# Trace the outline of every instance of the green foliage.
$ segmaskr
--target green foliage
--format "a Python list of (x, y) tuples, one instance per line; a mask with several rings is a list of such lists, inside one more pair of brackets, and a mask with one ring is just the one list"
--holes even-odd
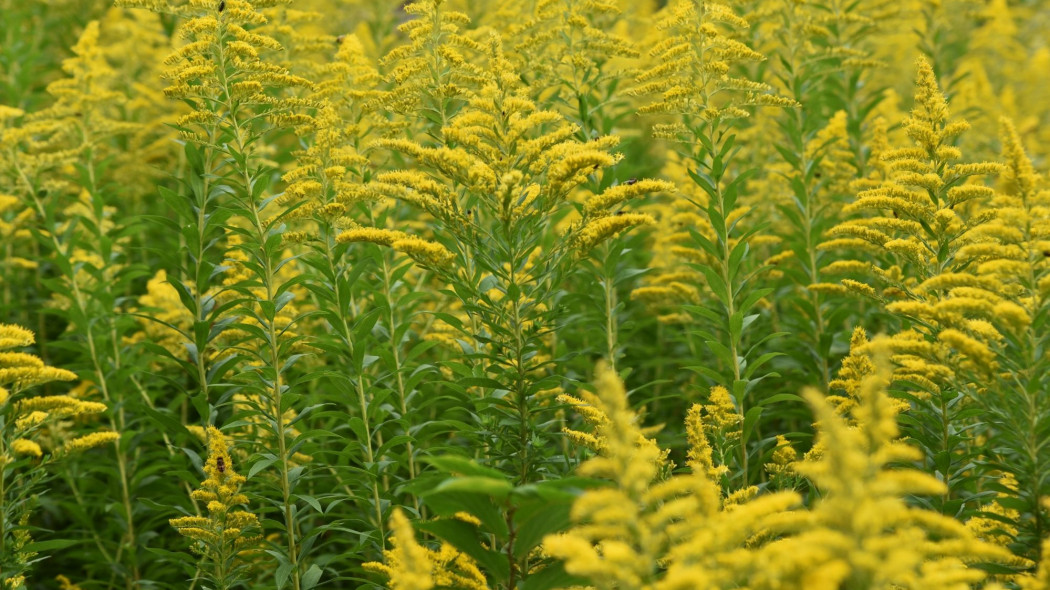
[[(0, 588), (129, 589), (494, 588), (651, 587), (880, 587), (878, 572), (835, 565), (865, 493), (907, 512), (908, 541), (958, 539), (958, 552), (887, 567), (883, 573), (916, 572), (976, 587), (988, 569), (1005, 587), (1037, 588), (1050, 485), (1048, 156), (1050, 112), (1039, 84), (1049, 64), (1047, 2), (788, 0), (630, 2), (617, 0), (469, 1), (304, 0), (0, 0)], [(880, 475), (922, 478), (847, 496), (828, 466), (851, 457), (877, 464)], [(871, 385), (879, 351), (888, 352), (893, 378)], [(887, 539), (904, 529), (872, 520), (871, 538)], [(27, 400), (73, 408), (91, 421), (51, 408), (32, 414)], [(733, 567), (710, 565), (739, 548)]]

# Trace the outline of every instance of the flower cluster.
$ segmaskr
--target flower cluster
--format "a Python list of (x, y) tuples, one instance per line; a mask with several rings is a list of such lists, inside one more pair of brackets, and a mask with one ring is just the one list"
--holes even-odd
[(260, 528), (258, 516), (239, 507), (248, 503), (248, 498), (240, 490), (247, 479), (236, 472), (225, 435), (215, 427), (209, 426), (206, 430), (208, 453), (203, 469), (207, 477), (191, 495), (192, 499), (204, 506), (204, 515), (173, 518), (170, 523), (180, 534), (194, 541), (191, 549), (200, 555), (214, 567), (215, 583), (228, 588), (232, 579), (236, 579), (237, 573), (247, 553), (259, 544), (260, 538), (257, 533)]

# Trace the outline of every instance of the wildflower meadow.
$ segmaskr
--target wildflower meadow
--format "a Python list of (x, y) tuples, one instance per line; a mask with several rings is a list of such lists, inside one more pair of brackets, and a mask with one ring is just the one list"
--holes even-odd
[(1050, 590), (1050, 0), (0, 0), (0, 590), (549, 590), (939, 590), (988, 589)]

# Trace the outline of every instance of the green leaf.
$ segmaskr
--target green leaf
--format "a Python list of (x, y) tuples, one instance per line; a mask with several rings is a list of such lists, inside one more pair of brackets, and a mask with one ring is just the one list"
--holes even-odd
[(276, 456), (270, 455), (253, 463), (248, 473), (247, 478), (250, 479), (263, 470), (273, 465), (278, 459)]
[(488, 477), (489, 478), (506, 480), (506, 476), (498, 470), (483, 466), (468, 458), (458, 455), (453, 455), (432, 456), (424, 457), (420, 460), (432, 465), (441, 471), (455, 475)]
[(33, 542), (26, 544), (23, 550), (25, 552), (42, 552), (68, 548), (82, 543), (82, 540), (54, 539), (43, 541)]
[(303, 590), (310, 590), (316, 586), (320, 579), (323, 572), (317, 564), (312, 564), (306, 571), (301, 580), (301, 586)]
[(434, 492), (471, 492), (485, 495), (498, 500), (503, 500), (513, 491), (513, 485), (505, 479), (481, 476), (467, 476), (449, 479), (445, 481), (436, 488)]
[(516, 559), (521, 559), (528, 555), (534, 548), (540, 544), (546, 535), (567, 529), (571, 525), (570, 513), (572, 502), (566, 502), (559, 504), (553, 504), (545, 502), (533, 502), (526, 506), (519, 507), (515, 513), (514, 519), (517, 533), (514, 549), (514, 555)]
[(758, 421), (764, 409), (764, 406), (755, 406), (746, 411), (742, 428), (742, 440), (741, 444), (745, 444), (750, 438), (751, 433)]

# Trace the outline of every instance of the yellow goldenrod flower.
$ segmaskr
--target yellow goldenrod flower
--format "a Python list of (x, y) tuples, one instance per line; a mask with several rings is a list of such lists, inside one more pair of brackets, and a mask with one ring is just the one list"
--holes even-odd
[(638, 85), (631, 92), (640, 95), (657, 95), (652, 101), (641, 108), (641, 112), (661, 112), (682, 115), (685, 123), (662, 124), (656, 128), (657, 135), (684, 140), (696, 135), (696, 126), (705, 121), (747, 117), (749, 113), (740, 107), (748, 105), (795, 106), (795, 101), (773, 94), (770, 86), (728, 74), (734, 65), (763, 60), (763, 56), (735, 38), (732, 29), (748, 28), (747, 21), (737, 16), (729, 5), (723, 2), (707, 0), (676, 0), (663, 11), (665, 15), (659, 25), (659, 36), (650, 50), (652, 65), (638, 76)]
[(204, 504), (207, 516), (188, 516), (170, 519), (168, 523), (181, 534), (195, 541), (194, 550), (211, 562), (217, 584), (228, 585), (236, 578), (238, 569), (234, 563), (261, 540), (257, 534), (260, 524), (256, 514), (236, 508), (247, 503), (248, 499), (240, 490), (246, 479), (236, 472), (225, 436), (215, 427), (207, 426), (207, 437), (208, 455), (203, 469), (207, 477), (191, 495), (196, 500)]
[(42, 455), (42, 449), (38, 443), (25, 439), (17, 439), (11, 442), (11, 449), (14, 454), (20, 456), (30, 456), (36, 458), (40, 458)]
[(395, 241), (390, 245), (394, 249), (403, 252), (421, 264), (434, 267), (440, 267), (449, 263), (455, 259), (455, 255), (441, 244), (415, 237), (409, 237)]
[(586, 252), (599, 243), (628, 228), (643, 225), (652, 225), (657, 222), (651, 215), (635, 213), (625, 213), (627, 214), (602, 217), (586, 222), (579, 230), (575, 238), (575, 243), (581, 252)]
[(575, 526), (567, 532), (544, 538), (544, 552), (564, 560), (566, 571), (585, 578), (594, 588), (675, 588), (722, 587), (758, 565), (744, 547), (773, 515), (798, 502), (797, 495), (790, 493), (756, 497), (757, 487), (743, 489), (722, 501), (719, 485), (711, 478), (718, 475), (712, 466), (699, 406), (695, 406), (687, 423), (691, 446), (690, 459), (691, 473), (662, 479), (662, 451), (642, 434), (635, 415), (627, 406), (623, 384), (611, 370), (599, 366), (596, 384), (601, 413), (608, 418), (603, 455), (589, 460), (580, 467), (581, 474), (612, 480), (612, 487), (589, 490), (576, 501), (571, 511)]
[(48, 417), (48, 413), (39, 411), (33, 411), (18, 418), (15, 423), (15, 426), (18, 431), (26, 431), (44, 422)]
[[(391, 514), (389, 526), (392, 534), (390, 541), (391, 548), (384, 551), (384, 562), (370, 562), (363, 564), (364, 569), (384, 574), (389, 580), (389, 588), (396, 590), (428, 590), (435, 587), (453, 587), (471, 590), (489, 590), (486, 578), (473, 560), (447, 543), (442, 543), (438, 550), (428, 549), (417, 542), (411, 525), (400, 509), (395, 508)], [(476, 520), (472, 515), (465, 515), (467, 523)]]
[(29, 346), (33, 344), (35, 340), (32, 332), (16, 325), (6, 324), (0, 324), (0, 350), (4, 350), (12, 348)]
[(62, 453), (70, 454), (84, 451), (118, 441), (121, 434), (114, 432), (95, 432), (69, 441), (65, 443), (62, 448)]
[(694, 404), (688, 412), (685, 423), (687, 439), (689, 443), (688, 460), (688, 465), (693, 472), (702, 474), (716, 481), (730, 470), (726, 465), (715, 465), (713, 450), (706, 431), (710, 426), (703, 420), (704, 406), (700, 404)]
[(80, 586), (71, 582), (66, 576), (62, 575), (58, 575), (55, 579), (60, 585), (60, 590), (81, 590)]
[(854, 426), (813, 390), (804, 394), (816, 413), (823, 452), (820, 456), (795, 465), (797, 470), (811, 479), (824, 495), (812, 508), (804, 531), (772, 543), (767, 547), (775, 561), (768, 562), (771, 568), (759, 577), (799, 587), (814, 587), (818, 578), (836, 588), (848, 579), (870, 588), (953, 588), (958, 581), (980, 582), (985, 573), (965, 565), (969, 561), (985, 560), (1016, 564), (1017, 559), (1004, 549), (981, 542), (960, 522), (935, 512), (911, 508), (903, 501), (906, 494), (943, 494), (945, 484), (920, 471), (891, 468), (895, 462), (916, 459), (918, 451), (899, 442), (895, 405), (885, 392), (891, 373), (883, 364), (875, 373), (861, 378), (856, 404), (850, 412)]
[[(1022, 577), (1018, 582), (1022, 590), (1050, 590), (1050, 534), (1042, 541), (1041, 552), (1041, 558), (1037, 569), (1034, 575)], [(1041, 503), (1044, 510), (1050, 511), (1050, 498), (1043, 498)]]
[(794, 475), (794, 464), (798, 458), (798, 454), (784, 435), (777, 435), (775, 448), (770, 462), (765, 464), (765, 468), (767, 472), (771, 477), (785, 476)]
[[(1019, 521), (1021, 514), (1015, 509), (1005, 507), (996, 500), (1010, 498), (1013, 494), (999, 492), (994, 499), (982, 508), (982, 513), (995, 516), (999, 518), (992, 518), (988, 516), (975, 516), (966, 521), (966, 526), (982, 539), (996, 544), (1000, 546), (1007, 547), (1016, 537), (1019, 529), (1011, 523)], [(1012, 474), (1006, 473), (1000, 481), (1001, 485), (1016, 494), (1017, 488), (1017, 481)]]

